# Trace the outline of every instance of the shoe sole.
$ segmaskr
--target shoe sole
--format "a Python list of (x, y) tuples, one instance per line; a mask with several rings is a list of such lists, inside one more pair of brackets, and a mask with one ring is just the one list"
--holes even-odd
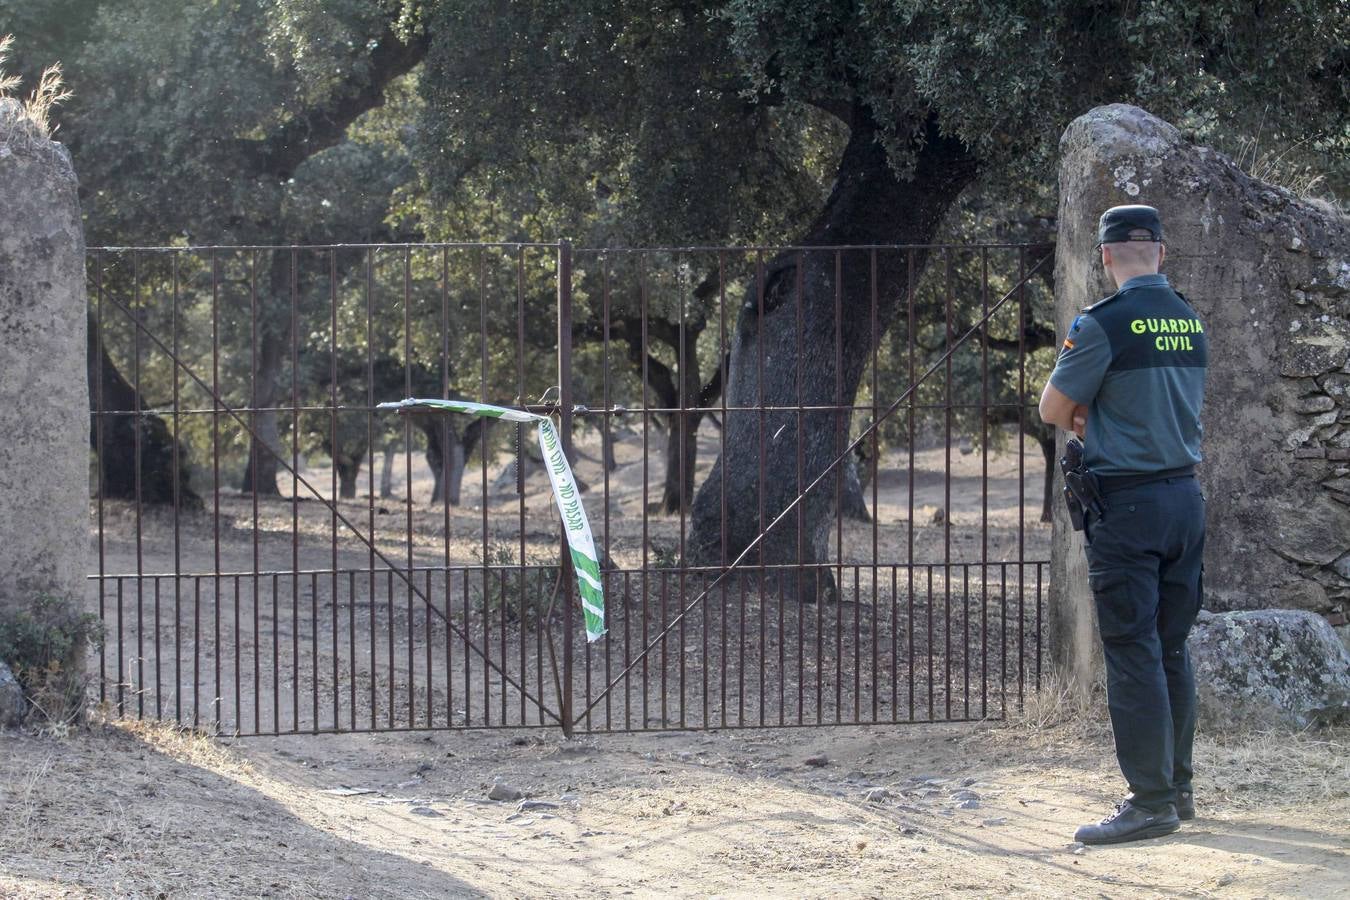
[(1139, 830), (1120, 837), (1090, 841), (1081, 841), (1086, 845), (1104, 845), (1124, 843), (1164, 836), (1180, 830), (1180, 821), (1173, 823), (1166, 823)]
[(1195, 817), (1195, 813), (1193, 810), (1188, 812), (1178, 812), (1178, 817), (1180, 821), (1192, 821)]

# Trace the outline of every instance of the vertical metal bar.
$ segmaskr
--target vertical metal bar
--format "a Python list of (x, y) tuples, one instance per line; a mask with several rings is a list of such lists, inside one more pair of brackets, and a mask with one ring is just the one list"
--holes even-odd
[(141, 435), (143, 424), (140, 382), (141, 360), (141, 334), (140, 321), (143, 317), (140, 294), (140, 253), (133, 253), (133, 285), (132, 310), (135, 318), (133, 322), (133, 374), (135, 415), (133, 433), (134, 457), (135, 533), (136, 561), (136, 647), (137, 675), (136, 690), (138, 719), (144, 717), (144, 656), (143, 589), (144, 571), (143, 548), (142, 455)]
[(464, 678), (465, 727), (472, 727), (471, 707), (472, 703), (472, 688), (471, 684), (472, 666), (470, 635), (471, 631), (471, 619), (469, 577), (469, 570), (467, 566), (462, 570), (463, 642)]
[[(679, 518), (678, 541), (678, 599), (680, 608), (684, 606), (686, 582), (686, 555), (685, 550), (686, 528), (686, 461), (685, 445), (687, 424), (685, 411), (688, 401), (685, 390), (686, 370), (686, 307), (688, 299), (689, 280), (687, 274), (681, 279), (677, 255), (676, 259), (678, 316), (678, 356), (676, 369), (677, 383), (678, 416), (676, 420), (678, 444), (678, 512)], [(679, 726), (684, 729), (686, 722), (685, 706), (686, 670), (686, 617), (681, 615), (679, 619)], [(699, 404), (696, 397), (693, 403)]]
[(300, 433), (299, 429), (298, 354), (298, 255), (293, 247), (290, 254), (289, 290), (290, 300), (291, 364), (291, 441), (292, 445), (291, 464), (292, 477), (291, 520), (291, 621), (292, 643), (291, 651), (292, 703), (292, 731), (298, 731), (299, 721), (299, 542), (298, 524), (299, 504), (298, 478)]
[[(412, 455), (411, 419), (404, 415), (405, 496), (404, 500), (406, 532), (405, 540), (408, 577), (405, 582), (408, 647), (408, 727), (415, 727), (416, 720), (415, 687), (416, 683), (415, 666), (415, 639), (414, 628), (415, 616), (413, 583), (414, 563), (412, 512), (413, 508), (411, 459)], [(403, 255), (403, 316), (405, 376), (405, 396), (412, 397), (411, 362), (412, 351), (411, 336), (411, 248), (405, 247)], [(373, 470), (370, 474), (373, 494)]]
[(281, 731), (280, 708), (280, 665), (279, 660), (280, 638), (279, 603), (279, 574), (274, 571), (271, 575), (272, 621), (272, 733), (277, 735)]
[[(174, 441), (172, 445), (173, 487), (173, 537), (175, 676), (175, 722), (181, 724), (182, 716), (181, 635), (181, 595), (180, 584), (181, 562), (181, 538), (180, 517), (181, 505), (180, 446), (182, 436), (180, 424), (180, 377), (178, 361), (180, 357), (178, 314), (180, 286), (179, 277), (179, 254), (175, 252), (171, 255), (172, 279), (171, 339), (173, 360), (172, 371), (172, 416)], [(101, 512), (102, 469), (100, 464), (100, 508)], [(102, 596), (102, 584), (100, 580), (100, 600)], [(101, 364), (98, 377), (101, 385)], [(100, 533), (100, 551), (102, 538)]]
[(1001, 621), (1000, 657), (1000, 678), (1001, 714), (1005, 719), (1007, 714), (1007, 607), (1008, 603), (1007, 588), (1007, 563), (1003, 561), (1000, 565), (1001, 582), (1000, 595)]
[(311, 640), (311, 669), (312, 731), (317, 733), (320, 727), (319, 706), (319, 686), (318, 667), (319, 655), (318, 636), (319, 628), (318, 591), (318, 571), (311, 572), (310, 584), (311, 614), (310, 632)]
[(860, 577), (860, 568), (856, 564), (853, 568), (854, 580), (853, 628), (853, 697), (854, 705), (853, 716), (855, 724), (861, 717), (861, 682), (860, 631), (861, 603), (859, 599)]
[(877, 605), (880, 599), (880, 588), (878, 562), (879, 536), (878, 491), (879, 452), (877, 423), (879, 418), (878, 395), (878, 355), (880, 335), (879, 322), (877, 252), (875, 248), (870, 251), (870, 273), (869, 282), (871, 306), (870, 326), (871, 334), (870, 338), (872, 381), (871, 451), (869, 480), (872, 490), (871, 519), (872, 554), (871, 558), (872, 592), (872, 633), (871, 637), (872, 663), (872, 722), (878, 721), (879, 712), (878, 657)]
[[(335, 729), (337, 725), (338, 703), (337, 656), (338, 652), (337, 631), (338, 562), (337, 543), (338, 528), (337, 509), (340, 501), (338, 481), (338, 459), (340, 452), (337, 424), (338, 399), (337, 392), (337, 249), (329, 248), (330, 337), (330, 420), (332, 453), (330, 506), (330, 603), (332, 607), (332, 633), (334, 660), (333, 709)], [(314, 697), (314, 730), (320, 727), (318, 704), (318, 661), (319, 656), (317, 602), (317, 577), (312, 584), (314, 595), (313, 643)]]
[(933, 721), (935, 717), (935, 694), (934, 669), (933, 624), (934, 615), (933, 604), (933, 564), (929, 563), (926, 567), (927, 571), (927, 595), (926, 606), (928, 639), (927, 644), (927, 661), (928, 669), (927, 673), (928, 695), (928, 721)]
[[(796, 511), (796, 556), (794, 574), (794, 587), (798, 613), (797, 658), (798, 705), (798, 724), (804, 720), (804, 632), (802, 626), (804, 615), (803, 605), (805, 564), (805, 503), (798, 503)], [(803, 371), (805, 366), (799, 364), (793, 367), (797, 403), (796, 418), (796, 470), (795, 491), (800, 495), (805, 485), (804, 383)], [(804, 335), (803, 304), (805, 257), (801, 250), (796, 252), (794, 286), (795, 316), (795, 359), (804, 360), (803, 339)], [(817, 675), (820, 667), (820, 648), (818, 642), (816, 658)], [(816, 607), (820, 607), (820, 598), (816, 597)], [(819, 680), (816, 687), (819, 698)]]
[(944, 391), (945, 432), (944, 503), (943, 531), (944, 535), (944, 661), (945, 713), (947, 720), (951, 720), (951, 662), (951, 522), (952, 518), (951, 495), (951, 446), (953, 419), (953, 405), (952, 392), (953, 364), (951, 351), (954, 334), (952, 323), (954, 296), (952, 251), (948, 248), (944, 250), (945, 272), (945, 311), (944, 320), (945, 332), (944, 349), (946, 353)]
[[(491, 650), (490, 631), (491, 612), (489, 600), (491, 587), (489, 578), (488, 493), (486, 429), (480, 431), (480, 482), (482, 587), (484, 632), (483, 649), (484, 726), (490, 726), (492, 713), (490, 663)], [(480, 398), (483, 403), (489, 402), (488, 387), (488, 338), (486, 296), (486, 258), (484, 248), (480, 247), (477, 255), (480, 352)]]
[[(355, 584), (356, 570), (351, 568), (348, 572), (348, 646), (349, 672), (348, 696), (349, 704), (349, 728), (353, 731), (357, 730), (356, 694), (357, 690), (358, 663), (356, 653), (356, 611), (357, 593)], [(428, 594), (428, 604), (430, 601), (430, 594)]]
[[(569, 242), (561, 241), (558, 250), (558, 368), (561, 442), (564, 455), (570, 459), (572, 455), (572, 422), (573, 414), (572, 373), (572, 249)], [(564, 532), (560, 540), (560, 550), (562, 558), (561, 574), (564, 584), (564, 613), (562, 697), (560, 707), (564, 736), (571, 737), (573, 733), (573, 639), (572, 620), (575, 588), (570, 551)], [(644, 511), (645, 507), (645, 487), (644, 483)]]
[[(217, 728), (220, 720), (221, 686), (220, 595), (221, 550), (220, 541), (220, 480), (219, 457), (219, 416), (221, 391), (219, 377), (219, 260), (217, 252), (213, 250), (211, 255), (212, 271), (212, 300), (211, 305), (212, 333), (212, 451), (214, 578), (214, 661), (215, 689), (213, 704)], [(199, 644), (193, 653), (201, 653)]]
[(890, 639), (891, 659), (890, 663), (891, 681), (891, 722), (898, 721), (898, 689), (899, 673), (897, 655), (898, 631), (898, 567), (891, 565), (891, 618)]
[(237, 734), (242, 722), (242, 714), (241, 710), (242, 702), (241, 651), (240, 602), (240, 576), (236, 574), (232, 577), (233, 587), (233, 606), (234, 618), (232, 632), (232, 639), (234, 662), (233, 668), (234, 680), (234, 729)]
[[(988, 440), (989, 398), (988, 375), (988, 321), (982, 329), (982, 429), (983, 441), (982, 482), (981, 569), (981, 620), (980, 633), (981, 655), (981, 681), (980, 701), (981, 717), (987, 716), (988, 660), (988, 598), (989, 562), (988, 539)], [(982, 248), (982, 311), (987, 320), (988, 314), (988, 251)], [(1022, 436), (1019, 426), (1017, 445), (1021, 456)]]
[[(727, 414), (727, 389), (729, 382), (729, 373), (726, 326), (726, 292), (725, 253), (718, 250), (718, 365), (721, 371), (719, 399), (722, 426), (719, 430), (719, 452), (722, 459), (726, 458), (726, 435), (729, 425)], [(726, 692), (727, 670), (727, 639), (726, 628), (727, 606), (727, 586), (724, 578), (720, 592), (722, 626), (721, 667), (721, 721), (724, 728), (727, 723), (727, 703)], [(720, 467), (719, 491), (720, 497), (720, 562), (723, 568), (727, 563), (727, 541), (726, 530), (727, 514), (726, 465)]]
[[(1024, 433), (1026, 402), (1026, 352), (1025, 343), (1027, 310), (1025, 289), (1026, 275), (1025, 270), (1026, 256), (1024, 247), (1019, 249), (1018, 290), (1018, 432), (1017, 440), (1018, 454), (1018, 567), (1019, 589), (1019, 633), (1021, 635), (1023, 586), (1025, 582), (1025, 472)], [(1022, 661), (1024, 654), (1019, 643), (1019, 707), (1022, 701)], [(1037, 688), (1039, 685), (1039, 593), (1037, 599)], [(1039, 579), (1039, 567), (1036, 573)]]
[[(758, 427), (758, 467), (756, 489), (758, 520), (758, 532), (763, 533), (766, 529), (765, 488), (767, 483), (766, 472), (766, 449), (765, 438), (766, 416), (764, 392), (764, 350), (763, 329), (765, 313), (765, 272), (762, 251), (757, 251), (756, 264), (756, 335), (760, 336), (756, 341)], [(764, 542), (760, 540), (757, 551), (758, 565), (757, 581), (759, 618), (759, 639), (757, 645), (759, 649), (758, 722), (762, 727), (765, 723), (765, 699), (764, 695), (766, 655), (765, 650), (765, 604), (768, 596), (765, 587), (766, 563), (764, 551)]]
[[(527, 629), (532, 617), (528, 609), (525, 524), (524, 461), (525, 428), (521, 423), (515, 427), (517, 454), (516, 464), (517, 480), (519, 573), (520, 634), (519, 653), (521, 687), (520, 696), (520, 719), (522, 725), (526, 724), (527, 706), (524, 687), (527, 683)], [(517, 397), (521, 405), (526, 402), (524, 363), (525, 357), (524, 293), (525, 289), (525, 249), (518, 248), (516, 281)], [(605, 471), (606, 503), (608, 496), (608, 468), (601, 464)], [(606, 542), (608, 539), (608, 510), (606, 506)], [(543, 720), (543, 708), (538, 710), (541, 724)], [(538, 664), (542, 671), (542, 658)], [(542, 703), (542, 692), (538, 695)]]
[[(368, 579), (368, 602), (370, 618), (369, 652), (371, 673), (369, 689), (370, 699), (370, 727), (373, 731), (377, 726), (378, 707), (377, 684), (378, 680), (376, 594), (375, 554), (376, 532), (376, 506), (374, 482), (374, 409), (375, 405), (373, 359), (373, 249), (367, 248), (365, 255), (366, 366), (367, 392), (367, 470), (371, 480), (367, 508), (369, 540), (367, 565)], [(392, 655), (390, 661), (392, 681)]]
[(433, 654), (431, 637), (433, 624), (432, 613), (433, 607), (431, 602), (432, 592), (432, 569), (428, 567), (425, 574), (424, 633), (425, 656), (426, 704), (426, 727), (431, 729), (434, 725), (433, 716), (433, 702), (434, 698), (433, 679)]
[[(602, 566), (607, 570), (612, 567), (611, 544), (611, 521), (610, 454), (614, 453), (613, 442), (610, 371), (611, 308), (610, 261), (608, 255), (602, 254), (600, 259), (602, 271), (602, 430), (603, 523), (604, 529)], [(604, 641), (606, 686), (612, 684), (612, 631), (607, 631)], [(612, 731), (612, 690), (607, 689), (605, 699), (606, 721), (607, 729)], [(606, 589), (606, 597), (611, 596), (609, 589), (613, 579), (607, 583), (602, 579)]]
[(650, 420), (649, 405), (648, 304), (647, 252), (642, 252), (639, 261), (639, 297), (640, 339), (642, 362), (641, 396), (642, 404), (642, 499), (641, 507), (642, 529), (642, 729), (648, 726), (649, 669), (650, 649), (648, 644), (650, 559), (649, 554), (649, 440)]
[(910, 248), (907, 252), (907, 336), (908, 381), (910, 392), (907, 415), (908, 476), (907, 499), (908, 506), (907, 523), (908, 601), (908, 700), (909, 718), (913, 721), (915, 706), (914, 574), (915, 461), (915, 407), (918, 392), (916, 382), (915, 291), (915, 251)]
[[(451, 560), (450, 537), (451, 532), (449, 487), (451, 446), (452, 435), (449, 416), (442, 416), (442, 472), (441, 476), (443, 515), (443, 562), (445, 585), (445, 615), (446, 633), (445, 652), (446, 724), (449, 728), (453, 723), (452, 652), (450, 595), (450, 566)], [(441, 247), (441, 391), (443, 399), (450, 399), (450, 376), (449, 367), (450, 343), (448, 247)], [(459, 436), (454, 435), (453, 439), (457, 441)]]
[[(98, 460), (97, 471), (97, 525), (99, 625), (106, 628), (106, 560), (104, 506), (104, 475), (106, 460), (104, 449), (104, 418), (103, 361), (105, 352), (103, 322), (103, 279), (106, 262), (103, 251), (95, 253), (96, 294), (95, 299), (95, 351), (98, 363), (95, 369), (95, 441)], [(106, 643), (101, 641), (99, 645), (99, 701), (103, 704), (107, 699)], [(175, 363), (174, 370), (175, 404), (175, 437), (177, 437), (177, 383), (178, 369)], [(181, 722), (181, 678), (179, 676), (177, 721)], [(175, 458), (175, 476), (179, 469)], [(175, 516), (175, 536), (177, 531)]]
[(258, 347), (257, 250), (250, 252), (250, 326), (251, 330), (250, 401), (249, 421), (250, 425), (249, 446), (250, 450), (252, 533), (252, 562), (253, 650), (254, 734), (260, 731), (261, 684), (260, 663), (261, 648), (259, 602), (259, 574), (260, 568), (258, 486), (258, 455), (255, 436), (257, 432), (257, 353)]
[[(843, 604), (844, 600), (842, 530), (843, 465), (836, 467), (835, 490), (836, 532), (836, 565), (835, 569), (836, 603), (836, 722), (842, 722), (843, 658)], [(843, 358), (842, 353), (842, 252), (836, 249), (834, 256), (834, 332), (835, 353), (834, 368), (835, 381), (834, 414), (836, 435), (835, 446), (836, 456), (842, 452), (847, 440), (848, 420), (843, 414), (842, 379)]]
[(200, 720), (199, 700), (201, 683), (200, 662), (201, 630), (201, 591), (200, 576), (194, 576), (194, 583), (193, 670), (192, 720), (194, 729), (199, 728)]

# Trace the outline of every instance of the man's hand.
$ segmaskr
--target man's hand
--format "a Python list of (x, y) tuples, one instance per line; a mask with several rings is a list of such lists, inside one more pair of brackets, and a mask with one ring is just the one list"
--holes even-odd
[(1072, 416), (1072, 423), (1074, 432), (1080, 439), (1084, 439), (1086, 429), (1088, 413), (1088, 407), (1083, 405), (1078, 405), (1073, 409)]

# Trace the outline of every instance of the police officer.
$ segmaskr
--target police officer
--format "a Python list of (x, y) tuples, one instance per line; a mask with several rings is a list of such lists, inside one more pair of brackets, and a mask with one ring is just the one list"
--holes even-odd
[(1159, 216), (1153, 207), (1135, 205), (1110, 208), (1100, 217), (1097, 248), (1119, 291), (1087, 308), (1074, 320), (1040, 402), (1041, 419), (1084, 436), (1084, 462), (1099, 478), (1106, 508), (1100, 516), (1089, 513), (1085, 530), (1090, 580), (1105, 657), (1109, 705), (1118, 762), (1131, 792), (1105, 820), (1079, 828), (1074, 838), (1088, 844), (1118, 843), (1176, 832), (1182, 819), (1193, 819), (1192, 748), (1195, 720), (1195, 686), (1185, 641), (1202, 603), (1205, 504), (1193, 469), (1201, 460), (1201, 413), (1207, 366), (1207, 335), (1198, 315), (1158, 270), (1166, 255)]

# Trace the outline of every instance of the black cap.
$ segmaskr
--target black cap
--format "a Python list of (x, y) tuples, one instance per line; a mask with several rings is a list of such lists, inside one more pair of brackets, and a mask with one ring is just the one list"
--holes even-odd
[[(1163, 238), (1160, 218), (1157, 210), (1151, 206), (1141, 205), (1114, 206), (1102, 214), (1099, 224), (1097, 245), (1130, 241), (1146, 241), (1161, 242)], [(1137, 230), (1148, 230), (1149, 236), (1131, 236), (1131, 232)]]

